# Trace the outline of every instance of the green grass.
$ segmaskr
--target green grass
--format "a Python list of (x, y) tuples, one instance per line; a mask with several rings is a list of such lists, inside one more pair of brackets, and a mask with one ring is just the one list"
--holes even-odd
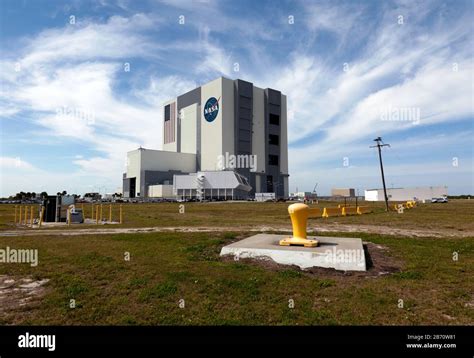
[[(163, 227), (184, 226), (188, 227), (203, 226), (224, 228), (229, 227), (242, 227), (269, 226), (273, 225), (290, 227), (290, 223), (287, 208), (289, 203), (266, 203), (244, 202), (229, 203), (223, 202), (211, 203), (185, 203), (185, 214), (179, 214), (179, 203), (129, 204), (123, 204), (124, 224), (111, 227)], [(474, 221), (471, 216), (474, 211), (474, 200), (461, 199), (451, 201), (445, 204), (421, 204), (416, 208), (405, 211), (403, 215), (393, 211), (388, 213), (384, 212), (384, 203), (363, 202), (359, 204), (374, 207), (374, 213), (354, 216), (311, 219), (310, 223), (321, 225), (325, 223), (334, 223), (360, 225), (382, 225), (395, 228), (420, 229), (425, 228), (435, 230), (474, 231)], [(10, 204), (2, 204), (0, 208), (0, 230), (6, 230), (15, 228), (13, 224), (14, 218), (14, 206)], [(69, 227), (59, 227), (63, 230), (71, 230), (83, 228), (109, 228), (109, 225), (73, 225)], [(91, 216), (91, 204), (84, 204), (86, 218)], [(321, 202), (317, 206), (321, 207), (328, 206), (335, 207), (337, 202)], [(114, 205), (114, 218), (118, 219), (118, 206)], [(104, 209), (104, 217), (108, 216), (108, 209)]]
[[(401, 272), (381, 276), (337, 275), (330, 273), (311, 274), (290, 268), (269, 268), (264, 265), (219, 259), (220, 247), (238, 237), (233, 233), (151, 233), (144, 234), (94, 235), (67, 237), (54, 236), (20, 237), (0, 237), (0, 248), (38, 248), (40, 265), (0, 264), (0, 273), (18, 277), (31, 276), (50, 279), (46, 293), (38, 305), (8, 312), (0, 317), (0, 324), (79, 325), (165, 325), (169, 324), (188, 325), (275, 325), (384, 324), (472, 324), (474, 319), (473, 309), (468, 304), (473, 302), (474, 238), (439, 239), (421, 239), (374, 235), (356, 235), (368, 241), (388, 247), (387, 256), (402, 262)], [(76, 309), (69, 308), (69, 299), (76, 300)], [(453, 251), (459, 252), (459, 261), (452, 261)], [(130, 261), (124, 261), (124, 252), (130, 252)], [(185, 300), (185, 308), (178, 308), (180, 299)], [(289, 299), (294, 300), (295, 308), (289, 308)], [(398, 308), (399, 299), (403, 300), (404, 308)], [(448, 321), (447, 315), (455, 318)], [(354, 236), (346, 233), (340, 236)]]

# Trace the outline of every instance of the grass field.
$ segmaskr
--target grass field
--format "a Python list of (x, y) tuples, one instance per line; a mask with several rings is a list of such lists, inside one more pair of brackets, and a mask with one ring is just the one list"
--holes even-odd
[[(388, 235), (352, 233), (330, 233), (342, 236), (360, 237), (369, 244), (378, 263), (365, 274), (339, 272), (321, 269), (311, 272), (265, 263), (224, 260), (219, 257), (220, 248), (225, 244), (250, 235), (244, 229), (256, 225), (289, 225), (287, 204), (259, 203), (209, 203), (205, 204), (185, 204), (185, 214), (178, 214), (178, 204), (126, 204), (126, 225), (133, 227), (172, 226), (213, 226), (220, 229), (228, 227), (229, 231), (177, 233), (128, 233), (111, 235), (33, 236), (0, 237), (0, 247), (39, 249), (39, 264), (36, 268), (25, 264), (0, 264), (0, 277), (16, 280), (27, 277), (37, 280), (48, 279), (43, 292), (23, 306), (10, 302), (9, 306), (0, 307), (0, 324), (91, 324), (202, 325), (206, 324), (295, 325), (361, 324), (378, 325), (409, 324), (474, 324), (474, 237), (416, 238)], [(331, 222), (398, 227), (424, 228), (465, 232), (473, 229), (472, 216), (474, 205), (466, 200), (436, 205), (422, 205), (403, 214), (386, 213), (380, 208), (373, 214), (345, 218), (315, 219), (311, 223), (321, 226)], [(2, 230), (13, 229), (9, 220), (11, 209), (4, 205), (0, 207)], [(75, 299), (76, 307), (70, 308), (70, 299)], [(243, 229), (238, 232), (229, 229), (239, 226)], [(130, 262), (124, 259), (126, 253), (130, 253)], [(458, 253), (458, 260), (453, 260), (453, 252)], [(294, 308), (289, 307), (290, 300), (294, 300)], [(3, 287), (0, 283), (0, 302)]]
[[(130, 204), (123, 204), (124, 222), (120, 227), (154, 227), (191, 226), (237, 227), (270, 226), (291, 228), (287, 208), (289, 203), (262, 203), (248, 202), (238, 203), (215, 202), (211, 203), (184, 203), (184, 214), (179, 213), (180, 203)], [(383, 203), (365, 202), (360, 204), (374, 208), (374, 213), (360, 216), (317, 218), (310, 220), (318, 225), (326, 223), (335, 223), (357, 225), (380, 225), (396, 228), (400, 227), (417, 229), (422, 228), (462, 231), (474, 231), (474, 200), (452, 200), (448, 203), (442, 204), (421, 204), (414, 210), (405, 210), (403, 214), (399, 214), (395, 211), (385, 212)], [(14, 205), (0, 205), (0, 230), (6, 230), (14, 228)], [(89, 227), (98, 228), (106, 228), (112, 225), (73, 225), (59, 228), (71, 230)], [(333, 207), (338, 205), (334, 202), (326, 202), (322, 201), (317, 205), (310, 205), (316, 207)], [(84, 204), (85, 214), (88, 219), (91, 215), (91, 204)], [(113, 215), (118, 219), (118, 205), (115, 205)], [(104, 205), (103, 216), (108, 216), (108, 205)]]

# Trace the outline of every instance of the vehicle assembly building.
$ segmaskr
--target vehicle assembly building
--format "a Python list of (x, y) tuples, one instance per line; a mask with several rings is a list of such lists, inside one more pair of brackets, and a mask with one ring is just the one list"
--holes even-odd
[(221, 77), (166, 102), (163, 109), (163, 150), (153, 150), (141, 148), (127, 153), (127, 169), (123, 176), (123, 193), (126, 198), (168, 197), (172, 194), (180, 197), (202, 199), (244, 199), (257, 193), (275, 193), (275, 197), (288, 197), (288, 176), (287, 107), (286, 96), (279, 91), (270, 88), (262, 89), (249, 82), (238, 79), (234, 80)]

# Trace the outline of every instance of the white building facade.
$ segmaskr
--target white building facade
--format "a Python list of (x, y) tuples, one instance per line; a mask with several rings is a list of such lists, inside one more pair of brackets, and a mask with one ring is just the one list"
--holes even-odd
[[(255, 193), (266, 192), (274, 192), (277, 197), (288, 197), (288, 166), (287, 107), (286, 96), (279, 91), (268, 88), (264, 89), (256, 87), (252, 83), (238, 79), (234, 80), (221, 77), (164, 103), (163, 142), (162, 151), (141, 148), (127, 153), (127, 170), (123, 178), (124, 197), (148, 197), (150, 192), (149, 185), (174, 185), (175, 194), (179, 195), (177, 191), (183, 189), (192, 190), (191, 184), (186, 188), (189, 178), (182, 180), (178, 176), (199, 173), (215, 181), (219, 175), (223, 175), (223, 181), (230, 176), (218, 172), (231, 171), (238, 174), (237, 178), (244, 177), (248, 184), (239, 183), (233, 188), (239, 192), (248, 190), (247, 195), (252, 197)], [(222, 190), (226, 188), (214, 188)]]
[[(440, 198), (448, 195), (448, 190), (447, 186), (432, 186), (430, 187), (424, 187), (402, 188), (387, 188), (387, 195), (389, 201), (401, 201), (418, 200), (422, 201), (430, 200), (433, 198)], [(365, 191), (365, 201), (384, 201), (384, 193), (383, 189), (370, 189)]]

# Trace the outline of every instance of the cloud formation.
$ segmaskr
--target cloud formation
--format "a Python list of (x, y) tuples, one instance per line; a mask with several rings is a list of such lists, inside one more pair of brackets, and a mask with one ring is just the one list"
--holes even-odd
[[(457, 2), (448, 4), (396, 1), (381, 4), (342, 2), (299, 3), (291, 8), (276, 8), (265, 3), (256, 4), (253, 14), (233, 3), (156, 1), (147, 9), (136, 10), (131, 2), (103, 3), (88, 16), (77, 18), (76, 23), (52, 26), (47, 23), (36, 34), (25, 36), (1, 55), (0, 119), (2, 123), (2, 143), (11, 143), (10, 136), (21, 127), (26, 136), (18, 138), (18, 143), (39, 141), (53, 143), (59, 152), (74, 142), (80, 149), (62, 166), (68, 168), (68, 180), (73, 188), (84, 192), (84, 178), (111, 191), (121, 184), (126, 152), (140, 146), (159, 149), (161, 145), (162, 102), (218, 76), (247, 79), (259, 86), (279, 89), (288, 96), (290, 155), (290, 189), (311, 190), (316, 180), (327, 182), (326, 187), (347, 185), (340, 173), (342, 156), (349, 156), (354, 164), (367, 159), (371, 138), (380, 135), (394, 143), (405, 144), (403, 138), (412, 138), (411, 145), (418, 143), (416, 149), (432, 155), (432, 162), (413, 162), (407, 152), (406, 167), (388, 161), (387, 166), (419, 173), (448, 170), (451, 174), (444, 183), (430, 183), (428, 177), (425, 184), (448, 184), (460, 191), (472, 191), (472, 151), (466, 150), (471, 143), (473, 108), (472, 91), (473, 65), (471, 3)], [(2, 196), (32, 186), (51, 188), (63, 174), (33, 161), (34, 153), (22, 151), (20, 145), (2, 145)], [(22, 158), (42, 180), (23, 181), (20, 169), (11, 165), (12, 158)], [(376, 163), (355, 166), (370, 171), (374, 180), (362, 179), (351, 184), (363, 187), (377, 180)], [(444, 142), (450, 153), (444, 158), (436, 141), (427, 140), (427, 135), (437, 136), (444, 132)], [(463, 158), (459, 176), (445, 168), (456, 155)], [(406, 109), (420, 115), (417, 119), (399, 120)], [(122, 13), (100, 13), (118, 7)], [(49, 151), (45, 158), (54, 161), (56, 155)], [(294, 15), (294, 24), (288, 23), (288, 14)], [(185, 25), (178, 22), (180, 15), (185, 15)]]

